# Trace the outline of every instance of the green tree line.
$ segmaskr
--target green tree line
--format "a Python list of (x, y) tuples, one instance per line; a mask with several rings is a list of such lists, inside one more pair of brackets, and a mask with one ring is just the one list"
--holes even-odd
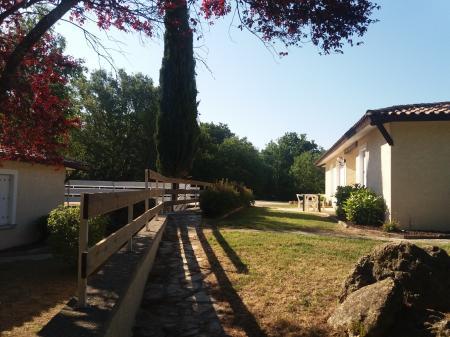
[[(158, 160), (155, 139), (159, 110), (160, 91), (150, 78), (141, 74), (130, 75), (121, 70), (115, 75), (99, 70), (93, 72), (89, 78), (83, 77), (74, 82), (74, 104), (82, 121), (81, 128), (72, 132), (67, 156), (88, 163), (87, 172), (78, 172), (76, 178), (103, 180), (127, 180), (142, 181), (145, 168), (156, 169)], [(290, 132), (271, 142), (263, 149), (259, 150), (247, 139), (235, 135), (226, 124), (200, 123), (198, 140), (192, 169), (189, 174), (192, 178), (210, 181), (225, 179), (244, 184), (253, 189), (258, 198), (282, 200), (294, 200), (296, 193), (318, 193), (324, 191), (324, 171), (313, 164), (324, 150), (305, 135)]]

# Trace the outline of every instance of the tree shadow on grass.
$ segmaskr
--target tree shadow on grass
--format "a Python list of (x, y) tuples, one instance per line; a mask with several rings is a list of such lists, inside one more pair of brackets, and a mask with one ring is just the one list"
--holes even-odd
[(302, 231), (314, 233), (328, 231), (328, 232), (336, 230), (337, 223), (333, 218), (329, 217), (305, 213), (289, 212), (284, 212), (275, 210), (265, 207), (252, 207), (236, 213), (224, 220), (212, 223), (220, 227), (238, 229), (249, 229), (265, 231)]
[(235, 267), (237, 272), (239, 273), (246, 274), (248, 273), (248, 269), (246, 265), (247, 264), (244, 264), (240, 258), (234, 250), (228, 243), (226, 240), (217, 228), (218, 227), (214, 226), (212, 228), (212, 232), (215, 238), (227, 255), (230, 261), (232, 262)]
[(197, 235), (214, 274), (215, 274), (221, 293), (229, 304), (233, 311), (234, 317), (233, 323), (243, 329), (248, 337), (266, 337), (267, 335), (262, 329), (253, 314), (249, 310), (240, 297), (234, 288), (232, 283), (228, 277), (226, 272), (220, 262), (213, 249), (209, 243), (201, 227), (197, 226), (196, 229)]

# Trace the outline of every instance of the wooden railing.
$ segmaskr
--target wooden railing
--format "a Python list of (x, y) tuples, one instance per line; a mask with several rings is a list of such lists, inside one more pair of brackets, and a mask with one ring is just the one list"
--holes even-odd
[[(90, 192), (81, 194), (80, 213), (78, 279), (78, 303), (80, 307), (85, 307), (87, 298), (86, 292), (88, 277), (93, 274), (114, 254), (126, 245), (128, 250), (133, 250), (133, 238), (145, 225), (147, 232), (149, 223), (153, 219), (157, 220), (158, 215), (166, 209), (177, 210), (177, 206), (185, 206), (192, 203), (197, 203), (202, 189), (208, 188), (211, 184), (206, 182), (165, 177), (151, 170), (145, 170), (145, 188), (141, 190), (116, 192)], [(88, 247), (89, 236), (88, 220), (126, 207), (128, 208), (128, 223), (118, 230), (91, 247)], [(135, 218), (133, 212), (134, 204), (144, 201), (145, 209), (143, 214)], [(156, 206), (149, 209), (149, 199), (155, 199)], [(166, 202), (164, 198), (166, 194), (172, 195), (172, 200)], [(160, 184), (164, 187), (171, 183), (171, 189), (158, 188)], [(154, 185), (150, 181), (156, 181), (156, 188), (149, 188)], [(184, 184), (184, 188), (179, 187)]]

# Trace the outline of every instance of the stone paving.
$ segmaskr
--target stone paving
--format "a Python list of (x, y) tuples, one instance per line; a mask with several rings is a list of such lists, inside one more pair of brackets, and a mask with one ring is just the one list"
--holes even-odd
[(149, 276), (140, 309), (137, 315), (134, 330), (134, 337), (186, 337), (193, 336), (204, 337), (229, 336), (225, 332), (222, 324), (232, 312), (227, 305), (211, 296), (209, 286), (205, 278), (212, 275), (198, 239), (197, 233), (201, 220), (201, 215), (194, 213), (183, 213), (171, 215), (152, 271)]

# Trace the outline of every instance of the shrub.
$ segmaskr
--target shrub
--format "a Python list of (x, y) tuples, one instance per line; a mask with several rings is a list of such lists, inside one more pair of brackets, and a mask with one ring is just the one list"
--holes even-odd
[(239, 194), (240, 204), (241, 206), (248, 207), (253, 206), (255, 202), (255, 198), (252, 190), (242, 185), (237, 185), (236, 187)]
[(345, 212), (343, 207), (347, 199), (350, 197), (351, 193), (360, 190), (364, 188), (364, 187), (358, 184), (354, 184), (356, 185), (342, 186), (338, 186), (335, 195), (336, 200), (337, 198), (336, 205), (337, 206), (336, 213), (337, 217), (341, 220), (347, 220)]
[(386, 205), (384, 199), (368, 189), (364, 188), (351, 192), (351, 194), (344, 204), (343, 208), (347, 219), (357, 224), (373, 226), (381, 226), (384, 221), (386, 209)]
[(387, 222), (383, 224), (382, 229), (383, 227), (383, 231), (388, 232), (395, 232), (399, 231), (399, 224), (396, 220), (392, 220), (392, 221)]
[(249, 189), (241, 185), (234, 184), (226, 181), (219, 181), (200, 195), (200, 207), (205, 215), (209, 217), (215, 217), (220, 216), (232, 210), (242, 206), (248, 207), (254, 204), (254, 198), (252, 190)]
[[(48, 218), (48, 223), (49, 237), (48, 242), (54, 256), (61, 259), (68, 264), (76, 265), (78, 257), (78, 241), (80, 221), (80, 207), (71, 207), (59, 206), (59, 207), (51, 211)], [(102, 216), (92, 219), (90, 219), (88, 223), (89, 227), (89, 246), (91, 246), (99, 241), (104, 237), (105, 231), (108, 221), (107, 217)]]
[(34, 221), (34, 225), (36, 228), (39, 234), (39, 240), (45, 240), (47, 239), (49, 234), (48, 229), (48, 219), (49, 215), (47, 214), (48, 215), (44, 215), (38, 218)]

